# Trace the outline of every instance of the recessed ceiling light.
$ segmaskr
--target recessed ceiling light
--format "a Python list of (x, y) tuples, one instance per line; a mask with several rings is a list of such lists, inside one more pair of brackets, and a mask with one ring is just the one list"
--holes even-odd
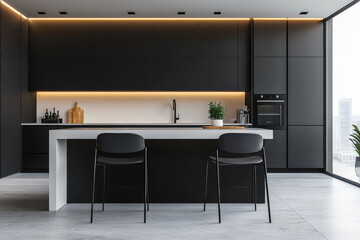
[(214, 15), (221, 15), (221, 12), (220, 11), (216, 11), (215, 10)]
[(128, 15), (133, 15), (137, 14), (133, 11), (129, 11), (128, 13), (127, 11)]
[(180, 15), (185, 15), (185, 12), (183, 11), (181, 11), (176, 14)]
[(303, 11), (298, 14), (300, 15), (307, 15), (308, 13), (308, 11)]
[(66, 15), (69, 14), (65, 11), (60, 11), (59, 14), (64, 15)]
[(42, 11), (36, 12), (40, 15), (46, 15), (46, 12)]

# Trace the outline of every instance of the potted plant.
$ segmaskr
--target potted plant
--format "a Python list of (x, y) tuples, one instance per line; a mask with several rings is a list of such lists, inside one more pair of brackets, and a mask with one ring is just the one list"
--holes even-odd
[(355, 170), (356, 176), (360, 178), (360, 132), (359, 128), (355, 125), (352, 125), (354, 129), (353, 130), (354, 132), (349, 136), (351, 137), (350, 140), (352, 142), (356, 152), (358, 156), (356, 157), (355, 166)]
[(214, 102), (211, 101), (209, 104), (209, 117), (211, 120), (211, 125), (214, 126), (223, 126), (223, 120), (226, 115), (226, 108), (222, 106), (221, 102), (218, 103)]

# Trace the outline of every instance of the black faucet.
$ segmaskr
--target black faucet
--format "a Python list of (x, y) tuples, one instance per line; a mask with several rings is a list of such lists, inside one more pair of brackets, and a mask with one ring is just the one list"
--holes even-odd
[(176, 105), (176, 101), (177, 100), (173, 99), (173, 122), (174, 124), (178, 122), (176, 121), (180, 119), (180, 115), (178, 113), (178, 117), (177, 114)]

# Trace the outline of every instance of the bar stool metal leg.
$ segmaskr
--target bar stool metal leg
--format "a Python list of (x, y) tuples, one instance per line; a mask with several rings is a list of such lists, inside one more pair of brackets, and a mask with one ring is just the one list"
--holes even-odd
[(95, 148), (95, 154), (94, 169), (93, 182), (92, 191), (92, 195), (91, 210), (91, 214), (90, 223), (93, 223), (93, 210), (94, 200), (95, 188), (95, 184), (96, 168), (96, 161), (97, 155), (97, 151)]
[(256, 167), (254, 164), (253, 169), (253, 195), (254, 202), (255, 212), (257, 209), (257, 184), (256, 177), (257, 179), (256, 172)]
[(146, 205), (147, 201), (147, 177), (148, 179), (147, 172), (147, 150), (145, 147), (145, 151), (144, 155), (145, 153), (144, 170), (144, 223), (146, 223), (146, 215), (147, 209)]
[(220, 187), (219, 166), (218, 155), (218, 151), (217, 149), (216, 156), (217, 154), (216, 159), (216, 169), (217, 185), (217, 190), (218, 206), (218, 213), (219, 223), (221, 223), (221, 217), (220, 200)]
[(104, 211), (105, 195), (106, 187), (105, 183), (106, 185), (106, 166), (104, 163), (103, 168), (103, 200), (102, 207), (102, 211)]
[(205, 182), (204, 197), (204, 202), (203, 211), (207, 210), (206, 209), (207, 194), (208, 182), (208, 169), (209, 161), (206, 161), (206, 165), (205, 178)]
[(146, 172), (147, 179), (147, 183), (146, 187), (147, 193), (147, 211), (149, 211), (149, 188), (148, 173), (148, 168), (146, 168), (147, 174)]
[(266, 188), (267, 201), (268, 209), (269, 223), (271, 223), (271, 213), (270, 206), (269, 191), (268, 187), (267, 170), (266, 163), (265, 148), (263, 148), (263, 153), (264, 165), (263, 163), (264, 171), (264, 177)]

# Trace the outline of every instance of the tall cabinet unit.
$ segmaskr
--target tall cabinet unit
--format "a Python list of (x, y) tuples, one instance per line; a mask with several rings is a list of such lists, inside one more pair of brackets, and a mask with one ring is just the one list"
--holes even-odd
[(324, 105), (323, 54), (323, 21), (288, 21), (288, 126), (288, 164), (289, 168), (305, 168), (320, 169), (324, 167), (323, 155), (324, 147), (323, 135), (324, 133)]
[[(286, 63), (287, 49), (287, 23), (283, 20), (275, 21), (255, 20), (254, 23), (254, 72), (253, 90), (254, 94), (287, 94), (287, 67)], [(267, 159), (267, 164), (268, 168), (287, 168), (287, 153), (286, 130), (274, 130), (274, 138), (271, 140), (265, 140), (265, 144)]]

